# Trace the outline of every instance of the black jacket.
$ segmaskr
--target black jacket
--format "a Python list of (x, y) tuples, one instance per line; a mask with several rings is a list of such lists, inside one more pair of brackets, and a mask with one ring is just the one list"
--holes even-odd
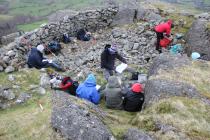
[(105, 68), (109, 70), (114, 70), (115, 64), (115, 58), (119, 59), (121, 62), (126, 63), (126, 61), (121, 55), (116, 52), (115, 54), (110, 54), (108, 48), (110, 47), (105, 47), (105, 48), (101, 55), (101, 68)]
[(124, 110), (131, 112), (134, 112), (141, 111), (143, 103), (144, 103), (144, 94), (142, 93), (134, 93), (130, 91), (125, 95), (125, 97), (123, 103)]
[(29, 55), (27, 63), (29, 66), (29, 68), (36, 67), (34, 68), (40, 69), (46, 66), (48, 63), (47, 61), (43, 62), (42, 60), (44, 59), (43, 54), (36, 49), (38, 48), (32, 48)]

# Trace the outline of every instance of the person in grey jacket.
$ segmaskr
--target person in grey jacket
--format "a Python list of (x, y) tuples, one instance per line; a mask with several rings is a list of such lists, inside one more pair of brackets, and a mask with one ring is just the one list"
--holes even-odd
[(108, 80), (108, 84), (107, 84), (105, 89), (102, 91), (104, 94), (106, 105), (106, 107), (111, 108), (118, 109), (122, 109), (123, 97), (123, 89), (122, 91), (121, 86), (119, 78), (115, 76), (110, 76)]

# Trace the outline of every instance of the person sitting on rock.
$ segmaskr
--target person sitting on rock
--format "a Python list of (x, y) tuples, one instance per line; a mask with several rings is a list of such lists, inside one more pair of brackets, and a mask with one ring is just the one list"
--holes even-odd
[(144, 103), (144, 94), (142, 93), (143, 89), (141, 84), (137, 83), (134, 83), (131, 88), (132, 89), (128, 91), (125, 95), (123, 102), (123, 106), (124, 110), (131, 112), (134, 112), (141, 111), (143, 103)]
[(160, 45), (160, 40), (164, 38), (164, 32), (168, 38), (169, 37), (170, 37), (171, 32), (171, 28), (175, 27), (174, 26), (172, 23), (172, 20), (168, 20), (167, 22), (159, 24), (160, 25), (155, 26), (154, 30), (155, 30), (157, 37), (156, 50), (160, 52), (158, 53), (162, 53), (162, 49)]
[(120, 79), (116, 76), (110, 76), (108, 80), (108, 84), (107, 84), (105, 89), (101, 92), (104, 94), (106, 105), (108, 108), (121, 109), (122, 109), (123, 97), (123, 92), (121, 88)]
[(93, 74), (89, 74), (85, 81), (83, 82), (85, 83), (81, 83), (77, 89), (76, 91), (76, 95), (80, 98), (86, 99), (87, 100), (95, 104), (98, 104), (100, 100), (100, 95), (97, 90), (96, 87), (96, 79), (94, 75)]
[(38, 45), (36, 48), (32, 48), (29, 54), (28, 58), (27, 63), (29, 67), (29, 68), (33, 68), (34, 67), (38, 69), (50, 67), (54, 68), (58, 71), (64, 71), (64, 69), (59, 66), (59, 65), (55, 63), (51, 60), (49, 60), (43, 57), (44, 49), (45, 49), (44, 45), (40, 44), (42, 45)]
[(117, 52), (117, 48), (116, 44), (113, 45), (107, 44), (104, 49), (104, 50), (101, 55), (101, 67), (103, 70), (104, 76), (107, 81), (108, 81), (108, 78), (114, 74), (115, 66), (115, 60), (116, 58), (120, 60), (121, 62), (126, 63), (126, 60)]
[(85, 29), (81, 29), (77, 32), (77, 36), (76, 36), (78, 40), (85, 41), (89, 41), (91, 38), (91, 33), (89, 32)]

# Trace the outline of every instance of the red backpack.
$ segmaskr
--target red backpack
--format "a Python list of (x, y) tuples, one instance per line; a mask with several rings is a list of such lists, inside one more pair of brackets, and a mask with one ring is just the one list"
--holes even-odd
[(171, 40), (167, 38), (164, 38), (160, 40), (160, 46), (164, 48), (167, 48), (168, 46), (171, 42)]

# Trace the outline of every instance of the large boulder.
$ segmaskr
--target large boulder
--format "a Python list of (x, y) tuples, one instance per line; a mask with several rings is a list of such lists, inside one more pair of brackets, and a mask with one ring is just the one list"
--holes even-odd
[(148, 74), (149, 77), (153, 75), (159, 74), (158, 73), (158, 71), (163, 70), (167, 70), (165, 71), (179, 67), (186, 66), (184, 65), (189, 65), (190, 63), (190, 61), (188, 57), (187, 56), (171, 55), (167, 53), (164, 53), (162, 54), (158, 57), (155, 58), (152, 64), (149, 69)]
[(130, 130), (129, 128), (127, 132), (124, 136), (124, 140), (153, 140), (149, 135), (144, 132), (134, 128), (130, 128)]
[(117, 14), (116, 15), (113, 20), (112, 25), (118, 25), (129, 24), (133, 23), (136, 15), (137, 9), (137, 4), (136, 0), (132, 0), (128, 1), (123, 1), (123, 2), (119, 4), (119, 10)]
[(53, 94), (53, 109), (51, 119), (52, 126), (56, 131), (60, 132), (62, 136), (66, 139), (79, 140), (109, 140), (113, 138), (112, 134), (110, 132), (106, 126), (103, 123), (101, 119), (106, 116), (105, 115), (98, 107), (90, 102), (71, 96), (70, 95), (60, 91), (55, 91)]
[(186, 49), (188, 56), (190, 56), (192, 52), (197, 52), (205, 54), (207, 54), (209, 61), (210, 59), (210, 39), (209, 41), (210, 36), (210, 32), (208, 28), (209, 28), (209, 22), (207, 20), (201, 19), (197, 19), (192, 25), (189, 31), (186, 35), (185, 37), (186, 41), (187, 49)]
[(149, 105), (154, 102), (158, 102), (160, 99), (167, 98), (173, 96), (179, 96), (193, 98), (199, 98), (201, 97), (199, 92), (198, 92), (196, 88), (188, 84), (182, 82), (166, 80), (158, 79), (150, 79), (152, 80), (148, 80), (145, 87), (145, 104), (146, 106)]

